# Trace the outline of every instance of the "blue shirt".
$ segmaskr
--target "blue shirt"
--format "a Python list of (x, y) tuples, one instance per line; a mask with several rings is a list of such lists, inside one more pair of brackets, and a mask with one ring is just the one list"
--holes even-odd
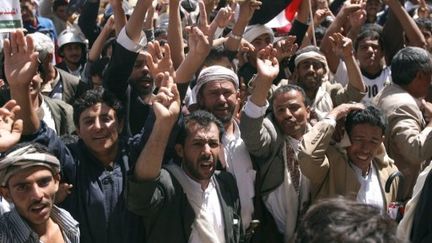
[(50, 19), (42, 17), (37, 17), (37, 25), (36, 27), (29, 23), (24, 23), (24, 27), (30, 34), (32, 33), (39, 32), (48, 35), (56, 44), (57, 36), (57, 35), (54, 24), (53, 23)]

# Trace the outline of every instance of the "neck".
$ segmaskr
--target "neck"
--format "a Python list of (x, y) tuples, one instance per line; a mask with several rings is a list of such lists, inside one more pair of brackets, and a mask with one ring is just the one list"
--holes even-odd
[(370, 79), (373, 79), (379, 76), (380, 75), (382, 70), (383, 70), (381, 66), (377, 66), (375, 67), (361, 68), (361, 73), (365, 76)]
[(141, 95), (140, 97), (145, 104), (149, 104), (151, 103), (151, 99), (154, 97), (153, 93), (149, 93), (151, 94)]
[(312, 101), (315, 99), (318, 89), (319, 88), (312, 90), (309, 89), (309, 90), (304, 89), (305, 91), (306, 96)]
[(115, 159), (116, 159), (118, 151), (118, 141), (114, 146), (106, 151), (101, 153), (92, 151), (90, 151), (101, 163), (104, 167), (112, 166)]
[(235, 121), (231, 120), (230, 121), (224, 124), (225, 133), (228, 137), (229, 136), (234, 134), (234, 122)]
[(68, 68), (72, 71), (74, 71), (78, 69), (79, 68), (79, 64), (72, 63), (67, 61), (65, 61), (66, 64)]
[(205, 191), (209, 184), (210, 180), (202, 180), (199, 182), (201, 186), (201, 188), (204, 192)]
[(41, 224), (30, 224), (30, 228), (40, 237), (46, 236), (48, 234), (54, 230), (57, 225), (50, 217), (47, 221)]

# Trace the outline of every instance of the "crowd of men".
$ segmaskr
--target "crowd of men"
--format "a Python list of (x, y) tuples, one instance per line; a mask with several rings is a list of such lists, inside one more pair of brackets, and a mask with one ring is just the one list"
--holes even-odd
[[(87, 243), (148, 242), (181, 243), (298, 242), (431, 242), (432, 135), (432, 4), (424, 0), (333, 0), (242, 0), (20, 0), (23, 28), (3, 35), (1, 48), (0, 98), (0, 242), (82, 242)], [(290, 4), (298, 5), (289, 27), (271, 29), (267, 23)]]

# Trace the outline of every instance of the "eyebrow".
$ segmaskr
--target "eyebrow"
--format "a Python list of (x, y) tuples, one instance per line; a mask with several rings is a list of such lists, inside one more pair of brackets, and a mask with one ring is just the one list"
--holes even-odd
[[(21, 185), (32, 184), (28, 181), (24, 180), (23, 181), (19, 181), (9, 186), (14, 187)], [(37, 182), (45, 180), (50, 180), (54, 177), (51, 175), (46, 175), (48, 176), (44, 176), (40, 178), (37, 180), (35, 181)]]

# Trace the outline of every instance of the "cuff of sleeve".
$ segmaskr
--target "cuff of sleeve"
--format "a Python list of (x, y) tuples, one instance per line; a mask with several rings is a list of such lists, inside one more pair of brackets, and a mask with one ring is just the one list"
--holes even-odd
[(126, 32), (126, 27), (123, 27), (119, 34), (117, 38), (117, 42), (121, 45), (126, 49), (133, 52), (137, 53), (143, 48), (147, 45), (147, 39), (145, 35), (141, 35), (141, 39), (140, 39), (139, 43), (135, 43), (134, 41), (129, 38)]
[(262, 107), (258, 106), (251, 101), (250, 100), (250, 95), (244, 107), (244, 110), (245, 114), (251, 118), (257, 118), (262, 117), (264, 116), (269, 105), (268, 101), (265, 102), (267, 103), (263, 106)]
[(328, 117), (326, 117), (322, 120), (327, 123), (334, 128), (336, 127), (336, 120), (332, 117), (326, 116)]

